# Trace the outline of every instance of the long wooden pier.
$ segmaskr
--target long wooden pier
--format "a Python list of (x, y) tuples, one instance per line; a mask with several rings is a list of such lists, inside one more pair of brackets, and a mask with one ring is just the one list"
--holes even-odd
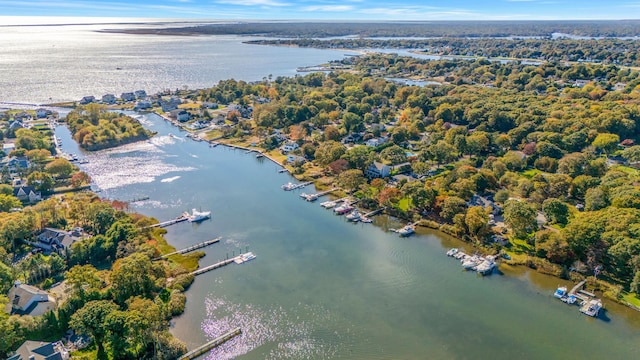
[(217, 347), (242, 333), (241, 328), (236, 328), (219, 337), (208, 342), (203, 345), (198, 347), (195, 349), (190, 351), (179, 358), (178, 360), (191, 360), (196, 358), (202, 355), (206, 352), (216, 347)]
[(383, 207), (376, 210), (370, 212), (364, 215), (365, 217), (369, 217), (374, 216), (380, 213), (386, 209), (386, 207)]
[(236, 263), (241, 264), (249, 260), (244, 257), (253, 253), (249, 252), (250, 253), (240, 254), (232, 258), (227, 259), (194, 271), (190, 273), (195, 276), (214, 270), (232, 263)]
[(182, 216), (182, 215), (174, 219), (159, 223), (150, 225), (148, 227), (152, 228), (153, 227), (158, 227), (162, 228), (178, 223), (183, 222), (188, 220), (189, 219), (185, 216)]
[(221, 237), (219, 237), (214, 239), (202, 242), (192, 246), (179, 250), (163, 255), (152, 260), (159, 260), (167, 258), (170, 256), (178, 254), (183, 254), (188, 253), (207, 246), (217, 243), (221, 240)]

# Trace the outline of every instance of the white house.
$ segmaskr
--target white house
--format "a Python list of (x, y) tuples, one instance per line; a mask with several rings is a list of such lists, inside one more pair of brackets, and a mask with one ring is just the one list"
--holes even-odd
[(87, 104), (95, 102), (95, 100), (96, 100), (94, 96), (85, 96), (80, 100), (80, 104)]
[(299, 148), (299, 145), (295, 142), (291, 141), (287, 141), (281, 148), (281, 149), (283, 153), (287, 153), (295, 150)]
[(58, 341), (53, 343), (49, 343), (38, 341), (27, 340), (17, 349), (14, 355), (10, 356), (7, 360), (66, 360), (70, 358), (68, 350), (64, 346), (62, 342)]
[(388, 166), (379, 162), (374, 161), (367, 169), (365, 172), (365, 175), (370, 178), (382, 178), (387, 177), (391, 174), (390, 173), (391, 168)]
[(14, 188), (14, 196), (20, 200), (20, 201), (32, 203), (32, 204), (42, 200), (41, 192), (35, 190), (35, 188), (31, 186), (19, 186)]
[(36, 114), (37, 118), (46, 118), (51, 112), (48, 110), (43, 108), (39, 108), (36, 110)]
[(376, 147), (385, 143), (386, 143), (386, 139), (382, 137), (378, 137), (380, 138), (374, 138), (370, 139), (365, 142), (365, 145), (372, 147)]
[(300, 163), (304, 164), (306, 161), (306, 159), (304, 157), (296, 155), (289, 154), (288, 156), (287, 154), (287, 163)]
[(30, 285), (23, 284), (19, 281), (16, 281), (9, 291), (7, 296), (9, 301), (5, 308), (5, 311), (10, 314), (21, 314), (35, 316), (43, 315), (43, 314), (56, 308), (56, 303), (54, 298), (45, 291), (42, 290)]
[(136, 96), (131, 92), (125, 92), (127, 93), (122, 93), (120, 97), (123, 101), (132, 101), (136, 100)]
[(189, 120), (190, 118), (190, 113), (185, 110), (180, 110), (176, 115), (176, 119), (181, 122), (185, 122)]

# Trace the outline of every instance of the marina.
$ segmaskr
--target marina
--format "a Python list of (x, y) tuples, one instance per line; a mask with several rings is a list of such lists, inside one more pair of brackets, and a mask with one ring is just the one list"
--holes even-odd
[(452, 257), (460, 261), (463, 269), (475, 271), (482, 275), (488, 275), (492, 273), (497, 266), (495, 261), (496, 257), (492, 255), (483, 256), (477, 255), (479, 254), (469, 255), (467, 254), (457, 248), (450, 248), (446, 253), (447, 256)]
[(572, 305), (574, 304), (579, 305), (579, 311), (587, 316), (598, 317), (603, 306), (602, 301), (596, 297), (596, 295), (590, 292), (583, 290), (584, 285), (586, 284), (586, 279), (577, 284), (568, 292), (566, 286), (559, 286), (553, 294), (554, 297), (567, 304)]

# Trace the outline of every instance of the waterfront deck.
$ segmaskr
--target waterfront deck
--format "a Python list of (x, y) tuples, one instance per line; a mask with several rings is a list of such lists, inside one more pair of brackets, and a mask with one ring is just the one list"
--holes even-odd
[(177, 359), (180, 360), (191, 360), (196, 358), (202, 355), (206, 352), (212, 349), (217, 347), (242, 333), (241, 328), (236, 328), (232, 330), (192, 350)]
[(179, 250), (163, 255), (152, 260), (155, 260), (153, 261), (164, 259), (177, 254), (183, 254), (191, 252), (219, 242), (220, 242), (221, 238), (222, 237), (219, 237), (214, 239), (202, 242), (192, 246)]

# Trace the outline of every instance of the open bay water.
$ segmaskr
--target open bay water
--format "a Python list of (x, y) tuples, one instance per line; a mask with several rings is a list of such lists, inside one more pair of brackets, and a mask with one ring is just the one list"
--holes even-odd
[[(248, 250), (256, 253), (257, 259), (241, 265), (232, 264), (199, 276), (186, 293), (187, 300), (186, 312), (172, 321), (172, 333), (193, 348), (235, 327), (242, 327), (243, 334), (206, 355), (207, 359), (498, 359), (636, 358), (640, 351), (640, 323), (637, 313), (605, 300), (607, 311), (602, 319), (593, 319), (580, 314), (577, 307), (566, 305), (551, 296), (560, 280), (520, 269), (502, 268), (505, 274), (483, 277), (462, 270), (458, 261), (444, 255), (447, 248), (464, 244), (436, 232), (421, 229), (416, 236), (402, 238), (385, 230), (403, 225), (388, 217), (376, 217), (374, 224), (353, 224), (314, 203), (305, 202), (298, 195), (300, 191), (284, 192), (279, 186), (291, 180), (288, 174), (278, 173), (279, 167), (267, 160), (221, 146), (210, 148), (207, 143), (189, 140), (173, 126), (154, 114), (146, 114), (140, 118), (146, 127), (159, 133), (153, 139), (109, 150), (81, 154), (90, 162), (81, 166), (91, 174), (104, 197), (125, 200), (149, 196), (149, 200), (132, 204), (134, 210), (165, 221), (193, 208), (212, 211), (212, 219), (199, 224), (181, 223), (167, 228), (167, 240), (179, 249), (221, 235), (222, 242), (204, 249), (206, 255), (199, 263), (204, 266)], [(67, 152), (80, 152), (65, 127), (56, 129)]]
[[(504, 274), (485, 277), (462, 271), (458, 262), (444, 255), (447, 248), (464, 244), (439, 233), (420, 229), (417, 235), (403, 239), (385, 230), (403, 225), (382, 215), (370, 225), (352, 224), (315, 204), (302, 201), (296, 192), (282, 192), (280, 185), (292, 180), (288, 174), (277, 173), (278, 167), (270, 161), (221, 146), (210, 148), (206, 143), (195, 142), (154, 114), (139, 117), (144, 126), (159, 133), (151, 140), (93, 153), (81, 152), (64, 126), (56, 129), (66, 152), (76, 153), (90, 161), (81, 165), (93, 178), (101, 196), (112, 199), (128, 200), (149, 196), (149, 200), (131, 204), (133, 210), (165, 221), (193, 208), (212, 211), (212, 219), (199, 224), (182, 223), (167, 228), (167, 240), (178, 249), (220, 236), (224, 240), (205, 249), (201, 267), (248, 250), (256, 253), (257, 259), (242, 265), (233, 264), (199, 276), (187, 292), (186, 312), (172, 321), (171, 332), (192, 349), (232, 328), (241, 327), (244, 333), (204, 357), (208, 359), (539, 359), (595, 358), (632, 359), (640, 355), (640, 321), (637, 313), (605, 300), (607, 311), (602, 319), (588, 318), (550, 295), (561, 280), (516, 268), (500, 267)], [(220, 79), (258, 80), (269, 75), (293, 75), (297, 66), (315, 65), (343, 55), (332, 51), (242, 45), (236, 37), (170, 37), (95, 33), (91, 31), (105, 26), (86, 25), (74, 27), (1, 28), (0, 39), (4, 40), (0, 58), (0, 101), (40, 102), (79, 99), (82, 95), (125, 92), (144, 87), (148, 92), (187, 85), (191, 88), (211, 86)], [(225, 52), (215, 62), (215, 52)]]

